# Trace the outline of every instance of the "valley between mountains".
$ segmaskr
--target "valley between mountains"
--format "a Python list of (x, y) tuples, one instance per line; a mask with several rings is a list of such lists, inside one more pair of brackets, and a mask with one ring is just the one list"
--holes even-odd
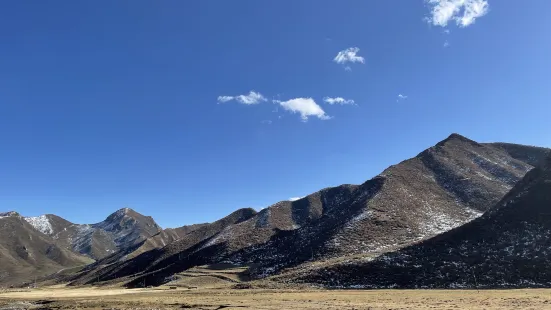
[[(240, 209), (214, 222), (163, 230), (151, 217), (127, 208), (116, 211), (98, 224), (76, 224), (51, 214), (28, 218), (14, 211), (0, 213), (0, 286), (26, 286), (36, 283), (81, 285), (122, 285), (129, 288), (166, 285), (190, 285), (202, 281), (248, 287), (295, 286), (312, 286), (334, 288), (506, 288), (551, 287), (550, 257), (551, 239), (551, 152), (545, 148), (504, 143), (479, 143), (457, 134), (452, 135), (414, 157), (387, 168), (378, 175), (359, 185), (347, 184), (323, 189), (295, 201), (280, 201), (262, 210)], [(222, 266), (236, 272), (224, 272), (212, 266)]]

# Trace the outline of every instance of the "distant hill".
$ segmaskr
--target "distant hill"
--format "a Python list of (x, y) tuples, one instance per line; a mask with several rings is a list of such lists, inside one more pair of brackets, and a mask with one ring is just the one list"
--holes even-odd
[[(56, 272), (65, 268), (80, 266), (90, 263), (92, 260), (57, 245), (54, 240), (37, 229), (16, 212), (7, 212), (5, 213), (0, 213), (0, 281), (1, 285), (20, 285), (25, 282), (32, 282), (37, 278)], [(49, 229), (49, 227), (41, 230)]]
[(469, 223), (416, 245), (408, 247), (396, 252), (386, 254), (367, 262), (350, 262), (308, 272), (296, 277), (293, 281), (315, 283), (331, 286), (374, 288), (508, 288), (551, 287), (551, 193), (551, 155), (544, 160), (538, 160), (541, 166), (532, 170), (498, 203), (481, 217)]
[(177, 230), (184, 234), (181, 238), (163, 247), (155, 248), (136, 256), (136, 254), (141, 252), (140, 248), (145, 246), (146, 242), (137, 248), (131, 250), (123, 256), (115, 254), (87, 267), (84, 271), (69, 279), (73, 285), (94, 283), (98, 279), (102, 281), (125, 277), (131, 275), (142, 272), (150, 265), (155, 265), (157, 262), (176, 257), (181, 258), (181, 255), (191, 248), (199, 245), (219, 234), (232, 225), (238, 224), (251, 218), (256, 214), (255, 210), (249, 208), (238, 210), (227, 216), (213, 223), (196, 225), (192, 227), (184, 227)]
[(94, 259), (100, 259), (122, 250), (133, 247), (143, 242), (149, 238), (162, 232), (162, 230), (151, 217), (145, 216), (129, 208), (125, 208), (117, 211), (110, 215), (102, 222), (95, 224), (75, 224), (55, 215), (49, 214), (36, 217), (26, 217), (25, 219), (34, 227), (38, 230), (54, 239), (58, 245), (70, 250), (90, 257)]
[[(142, 215), (128, 207), (117, 211), (110, 215), (102, 222), (95, 224), (74, 224), (56, 215), (48, 214), (35, 217), (24, 217), (15, 212), (0, 213), (0, 225), (5, 223), (4, 228), (11, 233), (0, 234), (0, 250), (3, 244), (9, 244), (4, 251), (0, 251), (0, 264), (4, 268), (0, 268), (0, 284), (9, 283), (22, 283), (27, 274), (32, 274), (33, 280), (68, 267), (89, 265), (84, 270), (126, 259), (151, 250), (161, 248), (200, 228), (206, 224), (198, 224), (162, 230), (151, 217)], [(51, 248), (49, 253), (55, 249), (61, 251), (62, 256), (50, 262), (42, 258), (27, 262), (19, 260), (27, 258), (11, 255), (16, 249), (27, 248), (36, 250), (43, 249), (47, 246)], [(39, 247), (28, 247), (27, 239), (41, 242)], [(19, 232), (15, 236), (9, 229)], [(36, 256), (30, 253), (29, 257)]]
[(196, 230), (203, 229), (212, 225), (209, 223), (205, 223), (203, 224), (198, 224), (188, 225), (176, 228), (168, 228), (163, 230), (155, 235), (148, 238), (136, 248), (129, 252), (127, 257), (131, 258), (136, 256), (142, 253), (155, 249), (159, 249), (164, 247), (167, 245), (177, 241)]

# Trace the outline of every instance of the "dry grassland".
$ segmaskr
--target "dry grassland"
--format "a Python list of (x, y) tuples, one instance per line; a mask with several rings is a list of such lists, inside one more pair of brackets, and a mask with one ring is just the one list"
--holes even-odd
[(279, 310), (292, 309), (332, 310), (353, 309), (387, 310), (410, 309), (536, 309), (551, 309), (551, 290), (544, 289), (520, 290), (465, 291), (457, 290), (380, 290), (366, 291), (344, 290), (237, 290), (228, 288), (208, 289), (189, 289), (179, 288), (173, 291), (167, 287), (163, 288), (126, 290), (121, 288), (74, 288), (55, 287), (32, 290), (0, 293), (0, 309), (201, 309), (205, 310), (222, 309), (230, 310), (245, 309), (275, 309)]

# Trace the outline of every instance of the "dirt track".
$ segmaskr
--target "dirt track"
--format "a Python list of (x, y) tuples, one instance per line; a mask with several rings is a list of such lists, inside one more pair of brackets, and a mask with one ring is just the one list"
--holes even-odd
[(410, 291), (389, 290), (379, 291), (306, 291), (280, 290), (234, 290), (228, 289), (170, 290), (148, 289), (135, 290), (82, 288), (76, 289), (55, 288), (20, 292), (5, 292), (0, 294), (0, 309), (173, 309), (201, 309), (205, 310), (218, 309), (234, 310), (239, 309), (281, 310), (288, 309), (318, 309), (322, 310), (361, 309), (379, 310), (416, 309), (551, 309), (551, 290), (539, 290), (463, 291), (428, 290)]

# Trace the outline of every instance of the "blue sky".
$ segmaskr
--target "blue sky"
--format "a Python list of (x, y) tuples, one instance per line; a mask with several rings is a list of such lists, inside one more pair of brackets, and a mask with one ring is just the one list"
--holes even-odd
[(551, 2), (546, 0), (520, 1), (473, 0), (349, 1), (302, 0), (252, 1), (2, 1), (0, 7), (0, 211), (15, 210), (27, 216), (54, 213), (78, 223), (98, 222), (117, 209), (128, 206), (155, 218), (164, 228), (215, 220), (241, 207), (261, 208), (281, 200), (305, 195), (327, 186), (364, 182), (390, 165), (402, 161), (456, 132), (481, 142), (502, 141), (551, 147), (551, 57)]

